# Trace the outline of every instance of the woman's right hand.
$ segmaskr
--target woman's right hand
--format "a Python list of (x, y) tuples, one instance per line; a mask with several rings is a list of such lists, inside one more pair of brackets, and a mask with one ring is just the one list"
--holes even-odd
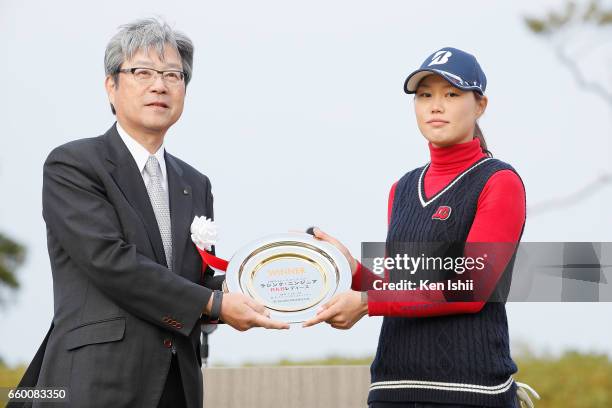
[(357, 268), (357, 263), (356, 259), (352, 256), (350, 252), (340, 241), (324, 232), (317, 227), (313, 228), (314, 237), (317, 239), (328, 242), (338, 248), (346, 258), (349, 263), (351, 270), (352, 275), (356, 274)]

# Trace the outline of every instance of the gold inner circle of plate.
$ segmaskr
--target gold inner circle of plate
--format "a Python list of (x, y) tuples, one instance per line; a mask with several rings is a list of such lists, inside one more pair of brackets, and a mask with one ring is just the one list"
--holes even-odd
[[(265, 259), (254, 267), (249, 279), (248, 284), (249, 293), (258, 301), (273, 310), (280, 311), (300, 311), (305, 310), (315, 305), (320, 302), (328, 291), (329, 287), (326, 274), (321, 266), (315, 261), (305, 256), (298, 254), (293, 254), (289, 255), (285, 254), (276, 254)], [(280, 258), (291, 260), (291, 259), (304, 261), (312, 265), (318, 272), (323, 281), (323, 287), (315, 299), (302, 308), (297, 309), (289, 307), (284, 308), (279, 306), (272, 306), (268, 304), (266, 300), (260, 297), (257, 293), (253, 284), (254, 278), (259, 270), (268, 264)]]
[[(253, 267), (248, 280), (247, 289), (250, 295), (265, 306), (272, 310), (283, 312), (297, 312), (305, 310), (315, 305), (321, 301), (329, 291), (329, 282), (322, 266), (315, 261), (304, 255), (293, 253), (281, 253), (266, 258)], [(303, 260), (313, 265), (319, 272), (323, 279), (324, 284), (323, 288), (316, 299), (304, 307), (299, 309), (278, 307), (278, 306), (273, 307), (267, 304), (267, 302), (258, 295), (253, 285), (254, 276), (264, 265), (279, 258), (291, 258)], [(246, 257), (239, 269), (239, 281), (242, 281), (241, 277), (247, 262), (259, 253), (272, 248), (280, 246), (296, 245), (310, 249), (324, 257), (331, 263), (336, 276), (336, 284), (339, 279), (338, 267), (332, 258), (326, 253), (320, 249), (307, 243), (290, 241), (282, 241), (273, 243), (259, 247)]]

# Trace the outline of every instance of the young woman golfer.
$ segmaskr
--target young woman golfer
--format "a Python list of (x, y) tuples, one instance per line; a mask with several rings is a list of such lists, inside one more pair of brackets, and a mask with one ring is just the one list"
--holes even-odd
[[(397, 252), (393, 244), (404, 242), (449, 242), (461, 244), (466, 253), (471, 243), (495, 243), (490, 249), (498, 254), (489, 261), (484, 273), (474, 280), (474, 292), (467, 298), (449, 296), (449, 290), (430, 290), (421, 298), (396, 296), (369, 284), (377, 278), (358, 262), (338, 240), (315, 228), (314, 235), (337, 246), (347, 256), (353, 272), (353, 290), (336, 296), (321, 308), (317, 316), (303, 325), (308, 326), (324, 321), (337, 328), (348, 329), (366, 314), (384, 316), (376, 355), (371, 367), (372, 380), (368, 400), (371, 408), (424, 407), (448, 408), (469, 407), (518, 407), (521, 401), (530, 404), (526, 385), (515, 382), (512, 375), (518, 370), (510, 355), (508, 327), (504, 299), (508, 289), (516, 248), (524, 228), (526, 213), (524, 185), (517, 173), (510, 165), (491, 157), (477, 121), (487, 108), (486, 77), (475, 57), (458, 49), (447, 47), (434, 52), (405, 82), (405, 92), (414, 95), (414, 106), (419, 129), (428, 142), (430, 163), (409, 172), (393, 185), (389, 194), (387, 253)], [(458, 256), (455, 245), (448, 245), (440, 256)], [(367, 303), (363, 294), (367, 289)]]

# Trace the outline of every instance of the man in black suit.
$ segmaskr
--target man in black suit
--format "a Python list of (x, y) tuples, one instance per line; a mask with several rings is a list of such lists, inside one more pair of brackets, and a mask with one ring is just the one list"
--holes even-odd
[(221, 293), (219, 279), (213, 277), (210, 268), (203, 275), (201, 259), (190, 237), (190, 226), (194, 216), (213, 217), (213, 201), (209, 178), (164, 150), (164, 135), (182, 114), (186, 86), (191, 78), (194, 46), (187, 37), (159, 21), (151, 19), (124, 25), (109, 43), (105, 53), (106, 88), (117, 122), (102, 136), (74, 141), (58, 147), (51, 152), (44, 165), (43, 214), (47, 226), (48, 248), (52, 268), (55, 312), (52, 327), (20, 385), (54, 388), (66, 387), (72, 407), (178, 407), (201, 408), (203, 396), (199, 350), (201, 318), (220, 319), (240, 331), (259, 326), (269, 328), (288, 328), (286, 324), (270, 320), (264, 307), (241, 294)]

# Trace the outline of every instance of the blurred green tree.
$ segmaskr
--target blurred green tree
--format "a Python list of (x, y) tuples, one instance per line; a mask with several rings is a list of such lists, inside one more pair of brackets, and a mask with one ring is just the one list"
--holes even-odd
[[(610, 64), (610, 55), (612, 55), (612, 35), (609, 35), (612, 28), (612, 6), (608, 1), (605, 5), (599, 0), (592, 0), (588, 2), (567, 1), (559, 10), (550, 10), (542, 17), (524, 16), (524, 23), (533, 34), (550, 42), (560, 63), (567, 68), (576, 82), (584, 91), (594, 94), (606, 103), (612, 110), (612, 86), (609, 82)], [(612, 183), (612, 172), (606, 172), (597, 176), (577, 190), (565, 196), (552, 199), (530, 206), (529, 211), (531, 215), (574, 204), (598, 192), (603, 188)], [(595, 72), (595, 68), (603, 68), (603, 71)]]
[[(585, 90), (593, 93), (602, 98), (612, 107), (612, 92), (603, 85), (602, 81), (588, 80), (578, 63), (578, 59), (600, 47), (607, 45), (598, 34), (612, 24), (612, 6), (603, 6), (599, 0), (593, 0), (585, 5), (578, 6), (575, 1), (567, 1), (563, 11), (549, 11), (545, 17), (524, 17), (525, 23), (531, 32), (550, 41), (553, 43), (556, 55), (560, 62), (568, 68), (577, 82)], [(595, 32), (595, 36), (589, 35)]]
[(4, 303), (5, 299), (5, 293), (8, 291), (13, 291), (19, 289), (19, 282), (16, 276), (17, 268), (22, 265), (25, 259), (25, 248), (20, 244), (1, 233), (0, 234), (0, 305)]

